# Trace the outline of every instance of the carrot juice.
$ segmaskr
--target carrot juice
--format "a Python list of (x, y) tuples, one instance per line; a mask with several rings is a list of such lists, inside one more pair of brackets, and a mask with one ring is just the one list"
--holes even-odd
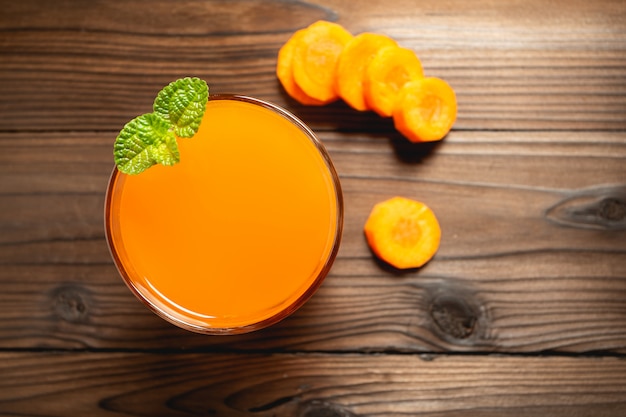
[(107, 193), (105, 216), (107, 240), (116, 265), (126, 283), (139, 299), (166, 320), (189, 330), (210, 334), (240, 333), (261, 328), (279, 321), (297, 309), (315, 292), (328, 272), (337, 253), (342, 229), (343, 206), (339, 180), (325, 149), (310, 130), (291, 114), (269, 103), (247, 97), (228, 95), (210, 96), (198, 133), (191, 139), (179, 138), (180, 163), (170, 167), (156, 165), (138, 175), (126, 175), (114, 169)]

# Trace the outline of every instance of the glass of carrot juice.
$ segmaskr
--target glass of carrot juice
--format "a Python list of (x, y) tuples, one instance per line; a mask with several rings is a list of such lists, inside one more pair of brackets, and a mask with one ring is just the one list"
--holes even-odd
[(107, 190), (105, 208), (105, 228), (107, 241), (115, 264), (128, 287), (146, 305), (164, 319), (182, 328), (204, 334), (237, 334), (264, 328), (285, 318), (305, 303), (319, 287), (330, 269), (339, 248), (343, 223), (343, 201), (339, 179), (327, 151), (311, 130), (295, 116), (273, 104), (254, 98), (235, 95), (212, 95), (209, 100), (199, 130), (192, 139), (179, 139), (180, 163), (170, 167), (155, 165), (139, 175), (126, 175), (114, 168)]

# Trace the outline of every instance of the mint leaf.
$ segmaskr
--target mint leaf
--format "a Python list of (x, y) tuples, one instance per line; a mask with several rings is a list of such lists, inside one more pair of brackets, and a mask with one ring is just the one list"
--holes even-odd
[(163, 142), (152, 148), (152, 154), (156, 162), (162, 165), (168, 166), (172, 166), (180, 161), (180, 157), (178, 149), (178, 146), (175, 135), (169, 130), (166, 135)]
[(178, 137), (189, 138), (193, 136), (197, 131), (205, 111), (207, 101), (209, 92), (208, 87), (205, 81), (198, 78), (193, 78), (187, 77), (173, 82), (160, 91), (154, 102), (153, 108), (154, 112), (174, 125), (174, 132)]
[(121, 172), (133, 175), (138, 174), (155, 164), (172, 165), (178, 162), (180, 158), (174, 133), (170, 130), (171, 124), (155, 113), (140, 115), (126, 124), (116, 139), (114, 146), (114, 157), (116, 165)]

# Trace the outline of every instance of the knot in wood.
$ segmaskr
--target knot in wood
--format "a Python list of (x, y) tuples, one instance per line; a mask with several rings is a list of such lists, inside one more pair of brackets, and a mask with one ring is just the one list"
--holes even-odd
[(624, 220), (626, 217), (626, 202), (616, 198), (609, 198), (602, 199), (599, 204), (598, 215), (602, 218), (608, 221), (616, 222)]
[(604, 230), (622, 230), (626, 229), (626, 187), (608, 187), (590, 190), (578, 193), (558, 203), (546, 211), (547, 219), (558, 224), (574, 227), (599, 229)]
[(464, 339), (469, 337), (474, 331), (477, 320), (477, 316), (473, 309), (464, 300), (452, 296), (444, 295), (435, 299), (430, 306), (430, 315), (440, 331), (456, 339)]
[(53, 309), (58, 317), (68, 322), (75, 323), (81, 323), (87, 321), (89, 312), (87, 300), (88, 300), (88, 293), (83, 289), (73, 285), (64, 285), (54, 290), (52, 296)]

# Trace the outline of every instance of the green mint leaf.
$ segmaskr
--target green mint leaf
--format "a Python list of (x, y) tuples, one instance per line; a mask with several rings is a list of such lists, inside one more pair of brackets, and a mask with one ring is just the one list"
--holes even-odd
[(160, 143), (152, 149), (152, 154), (156, 162), (162, 165), (169, 166), (175, 165), (180, 161), (180, 157), (177, 143), (176, 138), (171, 130), (167, 132), (162, 143)]
[(205, 81), (198, 78), (193, 78), (187, 77), (173, 82), (160, 91), (154, 103), (153, 109), (155, 113), (171, 123), (174, 127), (174, 131), (177, 136), (183, 138), (191, 138), (197, 131), (204, 114), (209, 93), (207, 85)]
[(116, 139), (114, 146), (114, 157), (116, 165), (121, 172), (132, 175), (138, 174), (155, 164), (172, 165), (178, 162), (180, 158), (176, 138), (171, 130), (171, 124), (155, 113), (140, 115), (126, 124)]

